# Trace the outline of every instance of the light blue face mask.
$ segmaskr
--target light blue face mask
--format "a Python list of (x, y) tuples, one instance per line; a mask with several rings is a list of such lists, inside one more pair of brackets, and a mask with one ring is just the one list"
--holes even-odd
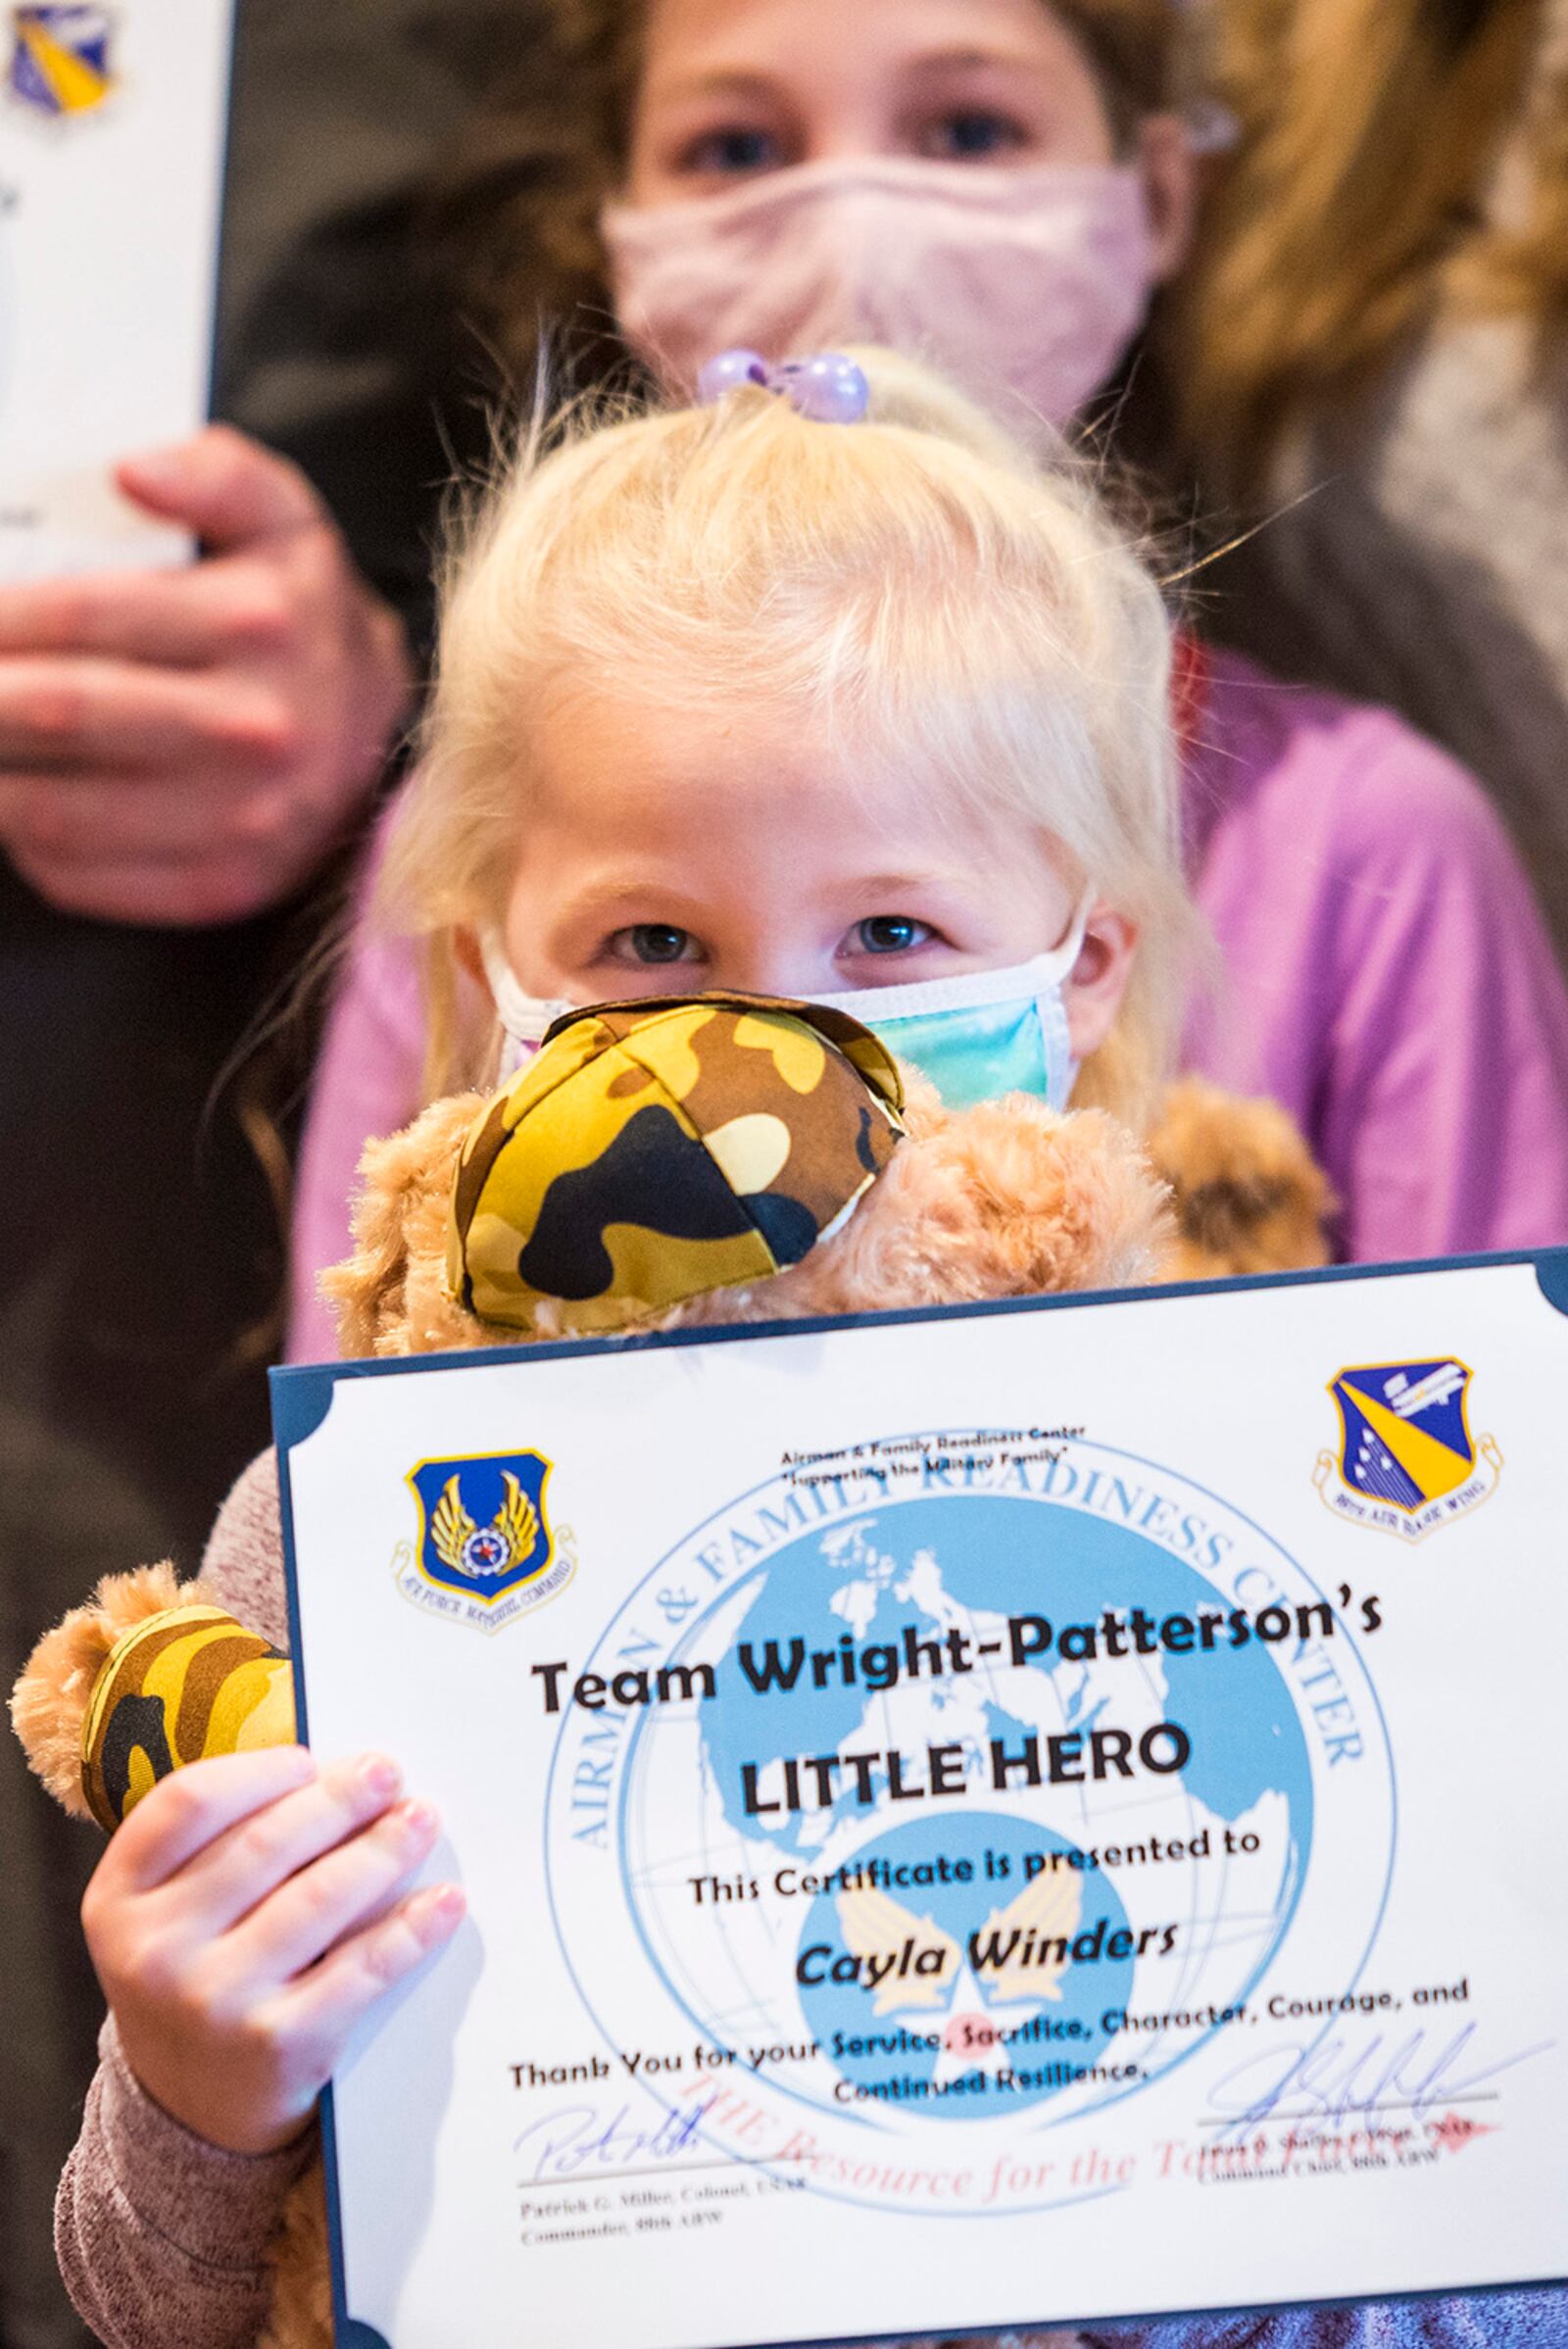
[[(895, 1055), (920, 1068), (950, 1108), (963, 1108), (1019, 1090), (1059, 1110), (1065, 1108), (1076, 1077), (1062, 989), (1081, 953), (1089, 906), (1086, 897), (1059, 946), (1023, 965), (810, 999), (822, 1007), (843, 1010), (873, 1029)], [(536, 1050), (550, 1024), (573, 1004), (529, 998), (512, 971), (500, 936), (488, 931), (479, 938), (484, 966), (506, 1037), (499, 1074), (503, 1082)]]
[(1062, 989), (1081, 953), (1089, 906), (1085, 899), (1060, 946), (1023, 965), (812, 999), (818, 1004), (847, 1012), (868, 1025), (898, 1057), (913, 1064), (933, 1083), (948, 1108), (965, 1108), (1015, 1091), (1033, 1096), (1056, 1110), (1065, 1109), (1076, 1076)]

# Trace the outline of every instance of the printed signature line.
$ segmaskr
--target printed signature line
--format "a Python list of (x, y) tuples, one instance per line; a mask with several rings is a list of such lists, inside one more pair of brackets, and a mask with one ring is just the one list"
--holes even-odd
[[(624, 2178), (695, 2178), (700, 2170), (770, 2170), (772, 2162), (759, 2161), (757, 2154), (725, 2154), (722, 2160), (714, 2162), (657, 2162), (648, 2170), (616, 2170), (615, 2175), (616, 2185)], [(580, 2194), (582, 2187), (582, 2178), (574, 2172), (569, 2178), (524, 2178), (517, 2180), (518, 2193), (535, 2194), (552, 2186), (575, 2186)]]
[(1367, 2124), (1382, 2113), (1407, 2112), (1418, 2122), (1461, 2103), (1497, 2100), (1497, 2089), (1487, 2086), (1554, 2049), (1555, 2041), (1544, 2041), (1480, 2062), (1480, 2026), (1471, 2022), (1436, 2045), (1426, 2029), (1392, 2034), (1380, 2030), (1369, 2039), (1327, 2033), (1308, 2043), (1291, 2040), (1248, 2055), (1208, 2088), (1209, 2115), (1200, 2126), (1223, 2133), (1240, 2132), (1276, 2120), (1318, 2135)]
[[(1425, 2097), (1407, 2099), (1391, 2099), (1353, 2108), (1363, 2118), (1373, 2114), (1404, 2111), (1428, 2111), (1430, 2100)], [(1445, 2094), (1441, 2101), (1449, 2106), (1501, 2101), (1498, 2091), (1479, 2091), (1472, 2093)], [(1311, 2107), (1295, 2111), (1271, 2110), (1267, 2117), (1274, 2121), (1321, 2120), (1321, 2108)], [(1225, 2128), (1234, 2126), (1233, 2116), (1204, 2116), (1198, 2125), (1202, 2128)]]

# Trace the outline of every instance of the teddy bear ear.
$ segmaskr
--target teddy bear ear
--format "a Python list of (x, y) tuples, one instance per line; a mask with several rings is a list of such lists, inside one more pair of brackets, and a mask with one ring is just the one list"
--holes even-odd
[(484, 1095), (467, 1093), (437, 1101), (398, 1135), (368, 1144), (361, 1159), (359, 1188), (351, 1214), (356, 1248), (345, 1261), (320, 1275), (320, 1293), (337, 1309), (340, 1350), (345, 1358), (428, 1351), (482, 1341), (481, 1326), (451, 1297), (446, 1279), (447, 1228), (454, 1174), (464, 1141), (485, 1102)]
[(14, 1725), (30, 1766), (67, 1811), (113, 1832), (147, 1791), (172, 1771), (198, 1758), (294, 1741), (295, 1716), (290, 1666), (279, 1650), (235, 1619), (200, 1581), (182, 1587), (167, 1562), (104, 1578), (86, 1604), (74, 1610), (39, 1641), (19, 1679), (11, 1700)]
[(84, 1819), (92, 1815), (82, 1783), (82, 1731), (101, 1670), (118, 1641), (137, 1625), (181, 1604), (202, 1601), (207, 1594), (198, 1584), (181, 1589), (172, 1564), (167, 1562), (103, 1579), (88, 1603), (74, 1609), (39, 1640), (18, 1680), (11, 1698), (12, 1723), (31, 1769), (68, 1812)]
[(1269, 1100), (1237, 1099), (1196, 1078), (1184, 1078), (1167, 1089), (1146, 1141), (1151, 1159), (1171, 1190), (1179, 1242), (1168, 1278), (1204, 1279), (1315, 1267), (1331, 1261), (1329, 1228), (1339, 1202), (1289, 1112)]

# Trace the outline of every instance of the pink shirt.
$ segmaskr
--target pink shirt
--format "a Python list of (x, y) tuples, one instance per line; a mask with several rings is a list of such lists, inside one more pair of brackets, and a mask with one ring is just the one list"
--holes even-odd
[[(1528, 884), (1500, 824), (1469, 774), (1390, 713), (1268, 679), (1237, 656), (1205, 656), (1193, 696), (1184, 794), (1193, 885), (1221, 949), (1220, 984), (1190, 1021), (1186, 1065), (1238, 1093), (1271, 1095), (1295, 1115), (1341, 1199), (1340, 1252), (1347, 1260), (1386, 1262), (1568, 1242), (1568, 1001)], [(349, 1252), (347, 1202), (365, 1140), (396, 1130), (417, 1110), (423, 1035), (417, 978), (407, 947), (359, 934), (328, 1027), (305, 1136), (294, 1223), (291, 1358), (335, 1354), (331, 1318), (315, 1296), (315, 1275)]]

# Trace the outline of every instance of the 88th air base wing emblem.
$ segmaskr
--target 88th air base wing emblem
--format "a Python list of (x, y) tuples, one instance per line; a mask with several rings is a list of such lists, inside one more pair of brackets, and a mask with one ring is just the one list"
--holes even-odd
[(111, 15), (103, 6), (79, 4), (79, 0), (54, 0), (54, 4), (15, 5), (10, 12), (11, 53), (6, 83), (10, 96), (35, 114), (58, 120), (83, 116), (102, 106), (114, 87)]
[(552, 1530), (546, 1510), (546, 1487), (553, 1465), (541, 1453), (530, 1451), (420, 1462), (406, 1478), (420, 1512), (418, 1544), (400, 1543), (392, 1563), (403, 1594), (421, 1609), (488, 1631), (498, 1630), (556, 1594), (572, 1576), (576, 1560), (569, 1529)]
[(1328, 1385), (1342, 1420), (1339, 1454), (1320, 1452), (1313, 1479), (1326, 1505), (1340, 1517), (1414, 1542), (1472, 1508), (1491, 1495), (1503, 1462), (1494, 1438), (1471, 1439), (1466, 1407), (1472, 1371), (1453, 1357), (1345, 1368)]

